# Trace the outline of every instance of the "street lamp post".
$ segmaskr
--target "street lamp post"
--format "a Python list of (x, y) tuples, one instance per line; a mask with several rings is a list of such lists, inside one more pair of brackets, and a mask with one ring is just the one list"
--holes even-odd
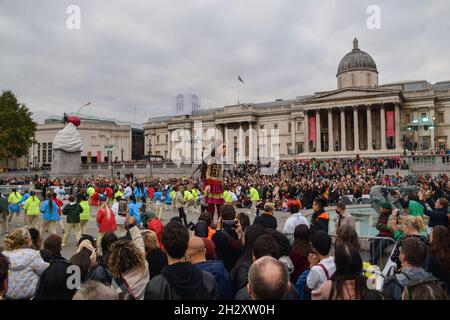
[(151, 141), (151, 137), (149, 134), (148, 139), (148, 148), (149, 146), (148, 153), (149, 166), (150, 174), (150, 178), (152, 175), (152, 171), (151, 154), (151, 149), (152, 145)]
[(113, 164), (112, 160), (113, 150), (115, 149), (115, 145), (111, 144), (107, 145), (105, 145), (105, 149), (107, 150), (108, 156), (108, 160), (109, 164), (111, 167), (111, 177), (114, 178), (113, 173)]

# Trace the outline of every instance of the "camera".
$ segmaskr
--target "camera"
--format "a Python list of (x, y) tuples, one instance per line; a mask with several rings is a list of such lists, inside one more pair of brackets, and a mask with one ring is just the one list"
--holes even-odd
[(237, 221), (235, 220), (224, 220), (223, 223), (223, 227), (236, 228), (237, 226)]
[(191, 231), (194, 231), (195, 229), (195, 225), (196, 227), (197, 221), (195, 220), (190, 222), (186, 225), (186, 228)]

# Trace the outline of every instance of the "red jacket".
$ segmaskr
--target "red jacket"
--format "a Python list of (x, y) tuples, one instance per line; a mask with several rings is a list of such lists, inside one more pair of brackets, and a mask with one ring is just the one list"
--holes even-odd
[[(108, 207), (102, 207), (98, 212), (96, 220), (99, 225), (99, 232), (102, 233), (113, 232), (118, 229), (117, 228), (114, 212)], [(108, 220), (108, 218), (107, 211), (108, 209), (110, 216)]]
[(107, 198), (111, 199), (113, 196), (113, 191), (110, 187), (106, 187), (106, 194)]
[(92, 195), (91, 200), (91, 205), (94, 206), (99, 206), (99, 194), (97, 191)]
[(63, 201), (62, 201), (59, 199), (55, 197), (52, 198), (55, 203), (57, 204), (58, 208), (58, 214), (61, 215), (62, 211)]
[(149, 187), (151, 188), (148, 188), (148, 198), (152, 200), (153, 200), (154, 196), (154, 193), (155, 191), (153, 187)]

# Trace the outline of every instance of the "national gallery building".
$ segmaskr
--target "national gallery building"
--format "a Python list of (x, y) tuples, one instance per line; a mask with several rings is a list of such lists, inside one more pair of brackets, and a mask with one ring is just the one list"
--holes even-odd
[[(277, 131), (278, 152), (281, 159), (319, 157), (351, 157), (357, 154), (364, 156), (401, 155), (405, 150), (413, 150), (417, 153), (429, 153), (449, 148), (448, 137), (450, 133), (450, 81), (431, 84), (427, 81), (407, 81), (389, 84), (378, 85), (378, 71), (375, 61), (370, 55), (359, 48), (356, 38), (353, 42), (353, 49), (342, 58), (337, 69), (337, 90), (325, 91), (289, 100), (277, 100), (272, 102), (234, 105), (218, 108), (201, 110), (191, 103), (192, 99), (185, 103), (186, 96), (177, 96), (175, 116), (151, 118), (144, 125), (146, 140), (146, 151), (172, 159), (189, 161), (190, 157), (189, 151), (174, 148), (174, 144), (181, 141), (192, 144), (192, 154), (196, 141), (195, 123), (202, 123), (203, 135), (210, 129), (219, 130), (228, 147), (227, 158), (233, 161), (241, 159), (254, 159), (270, 142), (270, 132)], [(269, 139), (261, 138), (261, 134), (266, 131)], [(187, 132), (191, 134), (185, 135), (179, 132)]]

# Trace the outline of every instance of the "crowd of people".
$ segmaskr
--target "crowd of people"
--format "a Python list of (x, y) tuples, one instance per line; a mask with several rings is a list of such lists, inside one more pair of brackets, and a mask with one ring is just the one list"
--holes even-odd
[[(0, 296), (9, 300), (24, 299), (123, 299), (178, 300), (182, 299), (297, 300), (447, 299), (450, 286), (450, 238), (448, 230), (450, 185), (446, 176), (418, 178), (419, 193), (402, 194), (396, 190), (392, 192), (401, 204), (402, 210), (395, 209), (390, 202), (383, 202), (376, 227), (380, 237), (371, 242), (370, 261), (364, 261), (354, 220), (341, 199), (346, 195), (367, 194), (373, 185), (397, 186), (406, 181), (400, 175), (386, 176), (381, 173), (386, 164), (386, 159), (358, 159), (295, 161), (282, 161), (275, 175), (263, 175), (257, 166), (250, 164), (238, 166), (224, 173), (224, 205), (220, 206), (216, 216), (209, 213), (202, 197), (202, 187), (199, 178), (159, 179), (155, 178), (129, 179), (110, 179), (101, 177), (56, 179), (30, 177), (26, 184), (28, 189), (21, 193), (14, 188), (7, 198), (0, 195), (2, 231), (5, 235), (0, 261)], [(393, 275), (384, 275), (383, 285), (377, 288), (373, 283), (376, 267), (381, 254), (389, 245), (387, 238), (395, 242), (391, 259), (395, 266)], [(63, 257), (61, 252), (73, 233), (77, 241), (78, 251), (70, 257)], [(95, 235), (86, 233), (91, 211), (95, 208), (98, 231)], [(282, 208), (291, 214), (283, 226), (279, 226), (273, 212)], [(80, 285), (68, 286), (69, 270), (79, 270)], [(20, 214), (24, 214), (23, 227), (8, 230), (8, 223), (12, 217), (20, 221)], [(332, 222), (324, 207), (336, 203), (336, 220)], [(178, 211), (178, 216), (166, 221), (166, 210)], [(189, 211), (198, 215), (198, 219), (189, 223), (185, 214)], [(329, 234), (329, 223), (336, 223), (336, 238)], [(302, 214), (302, 209), (313, 209), (309, 219)], [(46, 198), (41, 200), (34, 192), (41, 189)], [(20, 179), (3, 180), (15, 186)], [(250, 214), (243, 212), (242, 207), (251, 208)], [(57, 233), (58, 226), (63, 230), (62, 238)], [(51, 234), (43, 239), (46, 232)]]

